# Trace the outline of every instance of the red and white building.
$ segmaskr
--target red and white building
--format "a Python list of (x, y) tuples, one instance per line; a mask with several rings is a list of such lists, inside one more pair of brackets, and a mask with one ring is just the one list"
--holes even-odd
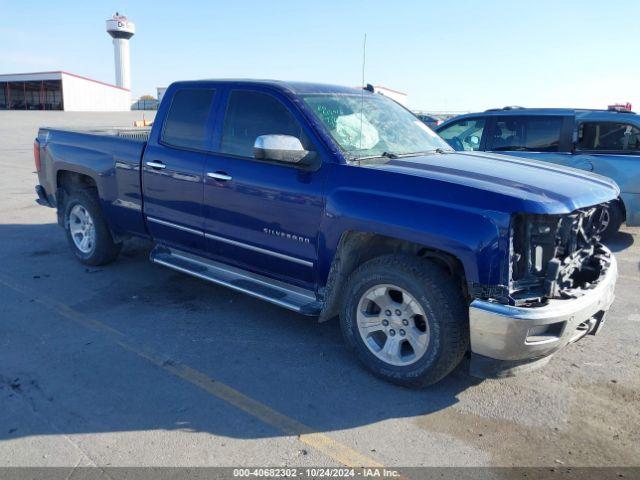
[(0, 74), (0, 110), (53, 110), (76, 111), (127, 111), (131, 109), (131, 93), (129, 89), (95, 80), (65, 71), (49, 71), (45, 72), (10, 74)]

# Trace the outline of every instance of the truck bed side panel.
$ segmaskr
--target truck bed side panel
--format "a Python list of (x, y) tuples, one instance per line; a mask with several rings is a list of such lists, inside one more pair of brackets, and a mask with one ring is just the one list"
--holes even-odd
[(142, 197), (140, 187), (140, 162), (146, 143), (111, 135), (99, 135), (59, 130), (41, 130), (39, 137), (42, 145), (43, 171), (40, 180), (48, 193), (56, 192), (58, 175), (65, 171), (78, 173), (91, 177), (97, 186), (100, 202), (108, 222), (113, 232), (117, 234), (130, 234), (147, 236), (142, 211)]

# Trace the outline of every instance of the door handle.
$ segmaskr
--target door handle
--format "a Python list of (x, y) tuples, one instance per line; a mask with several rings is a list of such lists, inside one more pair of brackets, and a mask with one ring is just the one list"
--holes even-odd
[(166, 168), (166, 166), (163, 162), (159, 161), (147, 161), (146, 164), (149, 167), (156, 169), (162, 169)]
[(207, 177), (222, 181), (228, 181), (233, 180), (231, 176), (223, 172), (210, 172), (206, 173)]

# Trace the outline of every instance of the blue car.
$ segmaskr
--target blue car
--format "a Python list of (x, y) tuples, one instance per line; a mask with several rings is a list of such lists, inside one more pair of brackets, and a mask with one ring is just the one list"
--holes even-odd
[(603, 210), (602, 226), (604, 238), (615, 233), (624, 221), (630, 226), (640, 226), (640, 117), (631, 111), (614, 108), (603, 110), (506, 107), (501, 109), (492, 109), (484, 112), (462, 115), (451, 119), (436, 128), (437, 133), (457, 151), (491, 151), (568, 166), (594, 172), (611, 178), (621, 187), (621, 197)]

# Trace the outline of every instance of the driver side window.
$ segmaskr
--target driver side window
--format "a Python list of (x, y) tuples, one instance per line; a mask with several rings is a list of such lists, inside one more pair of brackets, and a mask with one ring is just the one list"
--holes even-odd
[(477, 118), (473, 119), (465, 119), (457, 121), (437, 132), (452, 148), (458, 151), (476, 151), (480, 149), (481, 140), (485, 125), (485, 120), (482, 118)]

